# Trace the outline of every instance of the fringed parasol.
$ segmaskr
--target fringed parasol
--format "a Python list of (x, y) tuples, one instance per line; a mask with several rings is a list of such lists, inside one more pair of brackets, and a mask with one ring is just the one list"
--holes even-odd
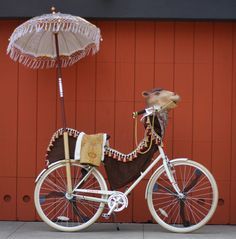
[(55, 34), (57, 35), (60, 52), (61, 67), (66, 67), (71, 65), (90, 53), (91, 50), (94, 55), (99, 49), (99, 45), (101, 37), (99, 28), (82, 18), (68, 14), (56, 13), (53, 7), (53, 13), (32, 18), (16, 28), (10, 37), (10, 41), (7, 50), (7, 52), (14, 61), (18, 61), (28, 67), (36, 69), (41, 68), (51, 68), (56, 66), (57, 60), (57, 56), (55, 40)]

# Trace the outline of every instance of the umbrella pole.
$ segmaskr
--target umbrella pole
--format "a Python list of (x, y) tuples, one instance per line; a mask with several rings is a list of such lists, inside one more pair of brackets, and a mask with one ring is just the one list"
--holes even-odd
[(62, 123), (64, 131), (66, 130), (66, 118), (65, 111), (64, 96), (62, 80), (61, 66), (61, 62), (59, 52), (58, 35), (57, 33), (54, 34), (55, 38), (56, 53), (57, 59), (57, 77), (58, 79), (59, 95), (61, 107), (61, 113)]
[(72, 189), (71, 170), (71, 163), (69, 151), (69, 142), (68, 133), (66, 130), (66, 120), (65, 109), (64, 96), (62, 80), (61, 65), (60, 55), (59, 53), (58, 34), (56, 33), (54, 34), (55, 38), (56, 53), (57, 59), (57, 75), (59, 91), (59, 95), (61, 107), (61, 114), (63, 127), (64, 133), (63, 131), (64, 150), (66, 165), (67, 185), (67, 192), (70, 196), (72, 193)]

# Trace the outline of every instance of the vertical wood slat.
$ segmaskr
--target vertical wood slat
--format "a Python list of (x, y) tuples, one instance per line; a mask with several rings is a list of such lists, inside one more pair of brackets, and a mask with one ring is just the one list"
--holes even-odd
[[(38, 84), (37, 89), (38, 87), (37, 102), (37, 154), (36, 159), (37, 157), (37, 163), (36, 168), (37, 176), (45, 167), (45, 155), (47, 147), (48, 147), (49, 141), (56, 129), (57, 117), (57, 91), (56, 76), (55, 69), (48, 70), (38, 70)], [(37, 214), (36, 215), (36, 220), (41, 220)], [(32, 192), (34, 189), (32, 187)]]
[(96, 84), (95, 85), (96, 78), (96, 64), (95, 59), (97, 59), (93, 56), (88, 56), (80, 61), (77, 66), (77, 78), (76, 101), (77, 99), (76, 106), (76, 127), (79, 131), (83, 131), (89, 134), (91, 134), (95, 133), (95, 112)]
[(0, 86), (0, 109), (1, 117), (0, 140), (1, 154), (0, 161), (1, 165), (0, 170), (0, 176), (9, 177), (15, 177), (17, 172), (17, 113), (18, 86), (18, 63), (13, 63), (11, 59), (6, 55), (6, 50), (8, 43), (8, 39), (11, 33), (18, 24), (18, 21), (0, 21), (0, 45), (1, 49), (0, 54), (0, 69), (1, 73)]
[(35, 177), (36, 171), (35, 173), (36, 163), (36, 133), (37, 133), (36, 129), (37, 125), (36, 126), (37, 118), (37, 71), (25, 68), (25, 66), (19, 65), (19, 85), (18, 108), (18, 166), (17, 164), (18, 177)]
[(1, 148), (0, 167), (0, 220), (16, 220), (16, 203), (17, 191), (16, 187), (17, 179), (17, 132), (18, 132), (17, 125), (17, 110), (18, 88), (18, 63), (13, 63), (6, 54), (6, 48), (8, 44), (8, 39), (11, 33), (14, 29), (19, 23), (18, 21), (0, 21), (0, 70), (1, 74), (0, 79), (0, 112), (1, 116), (0, 123), (1, 121), (0, 134), (0, 150)]
[(200, 163), (204, 164), (208, 169), (211, 169), (211, 155), (212, 117), (212, 91), (213, 81), (212, 77), (213, 65), (213, 23), (197, 22), (195, 25), (195, 34), (194, 57), (194, 74), (193, 99), (194, 103), (193, 112), (193, 153), (193, 159)]
[[(143, 90), (148, 90), (154, 87), (154, 80), (155, 58), (155, 24), (153, 21), (149, 22), (145, 21), (136, 21), (135, 42), (135, 84), (134, 88), (135, 92), (134, 97), (135, 105), (135, 109), (138, 110), (143, 109), (145, 106), (143, 98), (141, 94)], [(144, 197), (144, 180), (138, 187), (134, 189), (133, 194), (134, 195), (133, 200), (133, 221), (135, 222), (146, 221), (147, 217), (145, 211), (146, 210), (140, 211), (140, 205), (146, 204), (146, 201)], [(138, 121), (138, 138), (139, 140), (143, 138), (143, 134), (144, 132), (142, 123)], [(144, 177), (147, 179), (150, 177), (150, 173)]]
[[(127, 153), (131, 151), (134, 147), (133, 142), (133, 124), (132, 113), (134, 110), (134, 105), (133, 101), (134, 95), (134, 70), (135, 48), (135, 23), (130, 21), (117, 22), (116, 29), (116, 70), (115, 93), (115, 135), (114, 133), (115, 141), (115, 148), (121, 151)], [(132, 204), (125, 211), (118, 215), (117, 220), (129, 222), (132, 221)], [(132, 202), (132, 194), (129, 197), (129, 202)]]
[[(116, 31), (115, 22), (111, 21), (107, 22), (103, 21), (104, 22), (98, 22), (98, 26), (100, 27), (103, 32), (104, 39), (101, 46), (101, 51), (97, 54), (96, 73), (97, 73), (96, 78), (96, 132), (106, 132), (112, 135), (114, 132), (114, 110), (115, 88), (115, 45)], [(114, 139), (111, 138), (111, 142), (114, 143)]]
[(230, 202), (230, 223), (232, 224), (236, 224), (236, 208), (235, 204), (236, 198), (236, 192), (235, 188), (236, 182), (236, 169), (235, 171), (236, 165), (236, 146), (235, 148), (236, 142), (236, 126), (234, 122), (236, 122), (236, 25), (234, 22), (233, 25), (233, 69), (232, 88), (232, 103), (231, 107), (232, 111), (232, 117), (231, 121), (232, 129), (232, 140), (231, 145), (232, 149), (231, 162), (231, 168), (230, 189), (231, 193)]
[(115, 94), (115, 147), (119, 150), (125, 152), (130, 152), (133, 148), (133, 124), (132, 113), (134, 110), (133, 97), (134, 99), (134, 68), (135, 46), (135, 26), (134, 22), (117, 22), (116, 43), (116, 71)]
[[(154, 85), (154, 70), (155, 38), (155, 25), (153, 21), (149, 22), (143, 21), (137, 21), (136, 24), (135, 47), (135, 88), (134, 86), (135, 93), (134, 97), (135, 105), (136, 110), (144, 109), (145, 105), (142, 95), (141, 96), (142, 91), (151, 89)], [(142, 139), (143, 135), (143, 126), (139, 123), (138, 132), (138, 140)]]
[[(156, 25), (155, 48), (155, 78), (154, 87), (162, 88), (174, 91), (174, 45), (175, 23), (171, 22), (157, 22)], [(173, 158), (173, 141), (172, 143), (173, 135), (173, 112), (170, 112), (168, 126), (166, 130), (165, 141), (166, 148), (166, 152), (169, 158)]]
[(36, 176), (36, 152), (37, 144), (36, 146), (37, 129), (36, 131), (37, 125), (37, 71), (27, 69), (25, 66), (19, 65), (19, 85), (18, 89), (19, 93), (18, 100), (18, 145), (17, 184), (17, 220), (31, 220), (31, 221), (35, 219), (35, 213), (33, 195), (34, 179)]
[(137, 21), (136, 24), (136, 41), (135, 45), (136, 49), (135, 56), (135, 101), (140, 102), (142, 106), (143, 104), (143, 99), (141, 95), (141, 92), (146, 89), (150, 89), (153, 87), (154, 83), (154, 59), (155, 47), (154, 49), (155, 41), (155, 25), (153, 21), (149, 22), (143, 21)]
[[(76, 94), (76, 127), (79, 131), (83, 131), (89, 134), (93, 134), (96, 132), (95, 128), (96, 121), (95, 117), (96, 117), (96, 56), (90, 55), (78, 61), (77, 67), (77, 71)], [(93, 24), (97, 24), (97, 22), (93, 22)]]
[(174, 145), (173, 150), (174, 157), (181, 157), (183, 156), (191, 158), (192, 154), (192, 119), (193, 97), (193, 57), (194, 35), (194, 24), (190, 22), (177, 22), (175, 28), (175, 58), (174, 87), (174, 91), (181, 95), (182, 101), (181, 105), (174, 112), (174, 121), (175, 123), (174, 128), (173, 141)]
[(231, 121), (231, 100), (232, 78), (232, 24), (219, 23), (215, 23), (214, 42), (214, 68), (213, 75), (214, 73), (213, 92), (213, 153), (213, 164), (212, 166), (216, 179), (221, 180), (227, 180), (230, 173), (229, 162), (231, 161), (226, 162), (222, 159), (231, 157), (230, 149)]
[(44, 168), (45, 164), (45, 155), (48, 144), (50, 139), (52, 135), (56, 129), (56, 121), (57, 113), (56, 104), (57, 94), (56, 74), (54, 68), (49, 70), (38, 70), (38, 98), (37, 103), (38, 101), (37, 108), (37, 161), (36, 170), (37, 174)]
[[(213, 73), (212, 75), (213, 69), (213, 23), (209, 22), (196, 22), (195, 25), (194, 63), (194, 67), (193, 102), (194, 102), (193, 109), (193, 147), (192, 158), (196, 161), (206, 166), (211, 171), (212, 157), (212, 140), (211, 142), (212, 134), (212, 99)], [(212, 221), (209, 223), (213, 223)]]
[[(115, 21), (99, 21), (98, 25), (103, 33), (103, 37), (104, 39), (101, 44), (101, 51), (97, 54), (96, 69), (96, 106), (95, 125), (95, 129), (97, 133), (106, 133), (112, 136), (110, 140), (111, 147), (114, 147), (115, 117), (115, 86), (116, 68), (115, 64), (116, 50), (116, 25)], [(107, 178), (104, 167), (101, 167), (101, 171), (104, 177)]]
[(221, 206), (219, 206), (216, 213), (214, 223), (229, 223), (229, 218), (230, 204), (229, 200), (230, 188), (230, 169), (231, 147), (231, 103), (232, 97), (231, 93), (232, 89), (232, 23), (227, 24), (225, 23), (215, 23), (214, 32), (214, 65), (213, 74), (214, 78), (213, 85), (213, 115), (212, 128), (213, 132), (212, 137), (212, 171), (218, 183), (220, 196), (223, 201)]

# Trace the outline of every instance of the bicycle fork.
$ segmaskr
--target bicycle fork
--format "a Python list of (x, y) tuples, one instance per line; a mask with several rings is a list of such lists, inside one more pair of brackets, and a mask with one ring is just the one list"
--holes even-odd
[(168, 158), (165, 154), (162, 148), (160, 147), (159, 146), (159, 151), (162, 157), (163, 161), (164, 169), (165, 167), (166, 174), (170, 182), (177, 194), (179, 198), (184, 198), (184, 194), (181, 191), (174, 177), (170, 162)]

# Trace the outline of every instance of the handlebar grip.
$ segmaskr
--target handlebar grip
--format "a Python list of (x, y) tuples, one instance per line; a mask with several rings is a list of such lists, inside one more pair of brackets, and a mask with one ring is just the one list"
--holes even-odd
[(144, 109), (139, 111), (133, 112), (133, 118), (135, 118), (139, 115), (144, 114), (146, 111), (146, 109)]
[(142, 109), (144, 110), (137, 111), (137, 115), (141, 115), (145, 113), (146, 113), (146, 109)]

